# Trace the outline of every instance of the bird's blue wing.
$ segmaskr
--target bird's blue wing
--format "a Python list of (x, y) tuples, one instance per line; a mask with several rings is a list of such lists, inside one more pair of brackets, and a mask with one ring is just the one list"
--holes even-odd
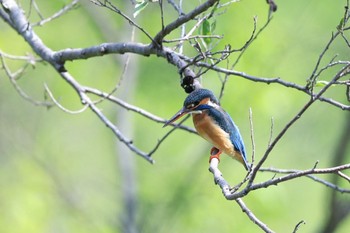
[(230, 139), (236, 151), (238, 151), (242, 156), (245, 164), (248, 168), (248, 164), (246, 154), (245, 146), (242, 138), (238, 128), (228, 113), (221, 109), (220, 110), (212, 108), (206, 108), (209, 110), (209, 114), (219, 125), (222, 129), (230, 135)]
[(246, 152), (244, 143), (238, 128), (230, 117), (231, 116), (228, 116), (231, 121), (232, 126), (234, 130), (230, 132), (230, 137), (231, 141), (233, 144), (236, 150), (240, 152), (242, 155), (244, 159), (245, 163), (247, 163)]

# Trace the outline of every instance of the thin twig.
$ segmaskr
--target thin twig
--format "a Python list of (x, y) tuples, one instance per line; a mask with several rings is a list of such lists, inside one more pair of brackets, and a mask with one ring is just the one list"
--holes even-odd
[(50, 107), (53, 105), (51, 102), (45, 101), (40, 101), (36, 100), (31, 97), (17, 84), (16, 79), (17, 79), (23, 74), (27, 67), (28, 67), (29, 63), (28, 63), (14, 73), (11, 72), (6, 63), (2, 54), (0, 52), (0, 58), (2, 66), (5, 71), (6, 75), (8, 76), (11, 83), (17, 92), (22, 98), (31, 103), (37, 106), (41, 106)]
[(189, 36), (189, 34), (181, 38), (170, 39), (168, 40), (164, 39), (163, 42), (166, 43), (173, 43), (186, 40), (199, 39), (210, 38), (221, 39), (224, 37), (220, 35), (197, 35)]
[(30, 18), (32, 9), (34, 7), (35, 10), (40, 19), (44, 19), (43, 15), (41, 13), (37, 4), (35, 0), (30, 0), (30, 5), (28, 13), (27, 18)]
[(302, 220), (298, 222), (294, 229), (292, 233), (296, 233), (298, 231), (302, 224), (306, 224), (307, 223), (303, 220)]
[(338, 32), (334, 33), (336, 34), (332, 33), (331, 37), (327, 43), (325, 47), (319, 56), (315, 66), (313, 70), (311, 75), (310, 76), (307, 81), (307, 89), (310, 89), (312, 93), (317, 77), (316, 73), (324, 56), (330, 47), (331, 45), (340, 33)]
[[(157, 122), (163, 124), (167, 122), (165, 119), (155, 115), (143, 109), (130, 104), (114, 96), (113, 96), (94, 88), (85, 86), (84, 88), (86, 92), (94, 94), (117, 104), (127, 110), (129, 110), (139, 114), (155, 122)], [(180, 129), (182, 129), (191, 133), (196, 133), (196, 131), (192, 128), (182, 125), (172, 123), (174, 124), (170, 124), (170, 125)]]
[(220, 0), (208, 0), (203, 3), (187, 14), (181, 15), (174, 21), (169, 24), (163, 29), (159, 32), (157, 34), (154, 38), (154, 41), (159, 44), (160, 44), (164, 37), (174, 30), (180, 26), (193, 19), (200, 14), (207, 10), (211, 7), (217, 2)]
[(31, 24), (32, 27), (39, 26), (41, 26), (53, 20), (58, 18), (63, 15), (69, 11), (74, 9), (77, 5), (79, 1), (80, 0), (73, 0), (72, 2), (65, 6), (61, 9), (55, 13), (51, 16), (47, 18), (44, 19), (44, 18), (38, 22)]
[(249, 169), (252, 169), (252, 167), (255, 161), (255, 142), (254, 135), (253, 118), (252, 110), (253, 109), (249, 108), (249, 114), (250, 130), (251, 138), (252, 150), (252, 154), (251, 159), (252, 157), (251, 164), (251, 168)]
[(268, 142), (268, 147), (270, 147), (273, 137), (274, 123), (274, 119), (275, 118), (271, 117), (271, 123), (270, 130), (270, 134)]
[(180, 3), (178, 4), (175, 3), (174, 0), (167, 0), (169, 4), (173, 6), (173, 7), (178, 13), (178, 15), (182, 15), (183, 13)]
[(174, 127), (169, 131), (160, 139), (159, 139), (157, 143), (154, 147), (149, 153), (148, 155), (151, 156), (157, 151), (159, 147), (169, 135), (173, 133), (178, 127), (179, 129), (181, 125), (182, 127), (182, 123), (186, 121), (190, 116), (191, 115), (188, 115), (186, 116)]
[(154, 43), (154, 40), (148, 32), (140, 26), (137, 23), (124, 13), (117, 7), (108, 0), (102, 0), (104, 1), (96, 0), (89, 0), (93, 3), (98, 6), (106, 7), (106, 8), (115, 12), (121, 16), (126, 20), (132, 25), (139, 29), (142, 32)]
[(54, 97), (52, 93), (49, 89), (46, 83), (44, 85), (46, 91), (51, 99), (55, 104), (58, 107), (64, 112), (71, 114), (79, 114), (85, 111), (88, 107), (88, 105), (84, 105), (84, 107), (78, 110), (73, 111), (66, 108), (61, 105)]
[(341, 177), (343, 178), (350, 183), (350, 177), (340, 171), (338, 171), (337, 174)]
[(164, 17), (163, 4), (163, 0), (158, 0), (159, 6), (160, 7), (161, 19), (162, 30), (164, 30)]

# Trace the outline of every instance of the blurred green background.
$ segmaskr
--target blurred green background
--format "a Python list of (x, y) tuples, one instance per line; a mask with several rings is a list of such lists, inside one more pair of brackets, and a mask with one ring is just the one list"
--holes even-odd
[[(248, 219), (235, 202), (226, 201), (207, 170), (210, 145), (196, 135), (177, 130), (164, 142), (153, 156), (157, 163), (152, 165), (125, 149), (90, 110), (76, 115), (68, 114), (55, 107), (49, 109), (32, 105), (19, 96), (2, 69), (0, 79), (0, 232), (188, 232), (260, 232), (261, 230)], [(303, 85), (311, 74), (318, 57), (343, 16), (345, 0), (276, 1), (278, 8), (270, 25), (249, 48), (235, 69), (261, 77), (280, 77), (285, 80)], [(277, 134), (310, 98), (296, 90), (273, 84), (255, 83), (239, 77), (229, 77), (222, 102), (223, 107), (229, 112), (241, 130), (249, 156), (252, 150), (249, 123), (249, 108), (252, 108), (257, 160), (264, 154), (270, 136), (271, 118), (275, 119), (273, 135)], [(266, 161), (265, 166), (289, 169), (309, 169), (319, 160), (319, 167), (330, 167), (345, 125), (349, 118), (349, 113), (317, 101), (287, 133)], [(305, 221), (298, 232), (320, 232), (329, 213), (329, 201), (331, 190), (306, 178), (302, 178), (253, 192), (243, 199), (256, 216), (276, 232), (291, 232), (300, 219)], [(116, 95), (126, 101), (164, 118), (169, 118), (180, 108), (186, 95), (180, 86), (178, 71), (163, 58), (130, 56), (129, 68), (123, 77)], [(81, 6), (61, 17), (35, 29), (46, 45), (54, 50), (89, 46), (107, 42), (130, 41), (132, 27), (123, 21), (119, 15), (83, 0)], [(268, 5), (262, 0), (250, 0), (232, 4), (225, 13), (216, 17), (216, 33), (225, 37), (216, 47), (221, 50), (226, 43), (235, 48), (241, 47), (250, 36), (253, 26), (253, 17), (257, 15), (258, 29), (266, 22)], [(62, 105), (69, 109), (76, 110), (82, 107), (76, 94), (48, 64), (37, 63), (35, 67), (27, 69), (17, 84), (33, 99), (44, 100), (44, 82)], [(65, 66), (80, 83), (109, 91), (120, 81), (127, 55), (109, 55), (98, 58), (69, 62)], [(144, 151), (150, 151), (169, 129), (113, 104), (103, 103), (98, 105), (108, 117), (122, 129), (125, 135)], [(0, 49), (5, 53), (20, 55), (32, 52), (23, 39), (1, 20)], [(157, 4), (152, 4), (136, 18), (137, 23), (154, 35), (161, 28)], [(225, 178), (234, 186), (246, 175), (241, 165), (229, 158), (223, 157), (220, 166)], [(48, 17), (70, 1), (58, 0), (54, 1), (36, 0), (43, 17)], [(323, 65), (338, 53), (337, 60), (350, 60), (349, 49), (343, 40), (332, 45)], [(221, 82), (217, 74), (209, 72), (202, 77), (203, 86), (219, 93)], [(346, 103), (345, 88), (335, 86), (325, 95)], [(178, 14), (166, 3), (165, 18), (167, 23), (175, 19)], [(350, 222), (349, 217), (336, 228), (338, 233), (349, 232)], [(24, 65), (23, 61), (6, 60), (8, 66), (14, 71)], [(130, 1), (111, 1), (131, 14)], [(263, 181), (274, 177), (272, 173), (260, 173), (256, 181)], [(150, 42), (136, 29), (135, 40), (146, 43)], [(37, 22), (39, 18), (33, 8), (29, 16), (30, 22)], [(184, 2), (185, 13), (198, 2)], [(334, 68), (321, 77), (328, 81), (335, 72)], [(28, 17), (29, 1), (20, 1)], [(187, 46), (185, 53), (193, 55), (195, 51)], [(179, 34), (174, 33), (168, 38), (178, 38)], [(342, 182), (343, 187), (349, 188), (349, 183)], [(184, 124), (192, 126), (190, 119)], [(347, 162), (350, 157), (347, 149)], [(327, 179), (331, 176), (320, 176)]]

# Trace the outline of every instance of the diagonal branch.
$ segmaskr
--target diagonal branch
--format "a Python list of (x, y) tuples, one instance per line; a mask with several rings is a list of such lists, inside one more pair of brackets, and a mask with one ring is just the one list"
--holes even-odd
[(236, 201), (241, 208), (244, 213), (248, 216), (251, 221), (257, 225), (265, 232), (270, 233), (274, 233), (267, 225), (257, 218), (254, 214), (245, 204), (241, 198), (237, 198)]
[[(130, 104), (125, 102), (118, 98), (109, 94), (110, 93), (106, 93), (94, 88), (84, 86), (84, 90), (85, 89), (87, 93), (91, 93), (101, 97), (110, 101), (117, 104), (123, 108), (127, 110), (132, 111), (141, 115), (155, 122), (162, 123), (163, 125), (166, 121), (166, 120), (147, 111), (143, 109)], [(196, 131), (192, 128), (180, 124), (170, 124), (176, 128), (182, 129), (191, 133), (196, 133)]]
[(166, 26), (165, 25), (164, 29), (157, 33), (158, 34), (154, 37), (154, 41), (160, 45), (162, 44), (162, 41), (166, 35), (170, 34), (171, 32), (180, 26), (193, 19), (200, 14), (204, 12), (214, 5), (216, 3), (220, 1), (218, 0), (209, 0), (200, 5), (190, 12), (186, 14), (180, 15), (177, 19)]
[(153, 42), (155, 42), (154, 41), (150, 34), (135, 22), (128, 16), (125, 14), (113, 4), (108, 0), (102, 0), (104, 1), (96, 0), (89, 0), (93, 3), (98, 6), (106, 7), (106, 8), (115, 12), (120, 15), (132, 25), (134, 26), (142, 32)]
[(65, 6), (60, 10), (55, 13), (51, 16), (36, 23), (30, 25), (33, 27), (37, 26), (41, 26), (61, 16), (71, 10), (75, 8), (73, 7), (76, 7), (79, 1), (80, 0), (73, 0), (71, 3)]
[[(218, 183), (226, 199), (231, 200), (235, 200), (242, 197), (247, 195), (250, 191), (262, 188), (265, 188), (272, 185), (275, 185), (282, 182), (300, 177), (312, 174), (323, 174), (336, 173), (340, 171), (350, 169), (350, 164), (346, 164), (341, 166), (324, 169), (319, 169), (313, 168), (308, 170), (292, 173), (288, 175), (281, 177), (272, 179), (268, 181), (257, 184), (253, 184), (257, 173), (275, 146), (281, 139), (292, 125), (296, 122), (315, 101), (324, 94), (329, 87), (339, 79), (349, 72), (350, 65), (347, 65), (342, 68), (326, 86), (319, 91), (317, 95), (313, 98), (293, 117), (291, 121), (287, 123), (283, 129), (269, 145), (266, 151), (261, 159), (248, 175), (249, 178), (248, 183), (244, 189), (238, 192), (234, 192), (229, 194), (227, 190), (228, 184), (219, 172), (215, 169), (210, 169), (214, 176), (216, 183)], [(348, 190), (342, 189), (338, 189), (341, 191), (348, 192)], [(217, 168), (217, 165), (213, 167)]]
[(343, 67), (325, 87), (321, 89), (317, 95), (315, 95), (315, 97), (310, 99), (308, 103), (297, 113), (291, 121), (287, 123), (285, 127), (282, 130), (271, 143), (267, 149), (261, 160), (258, 163), (253, 169), (252, 175), (248, 184), (247, 187), (251, 186), (253, 182), (258, 171), (267, 158), (270, 153), (275, 146), (285, 134), (288, 130), (308, 109), (316, 100), (323, 95), (330, 86), (340, 78), (349, 70), (350, 66), (350, 65), (346, 65), (348, 66)]
[(100, 109), (96, 107), (92, 100), (88, 97), (86, 88), (82, 86), (67, 72), (60, 72), (61, 77), (71, 85), (76, 91), (79, 95), (83, 104), (87, 105), (100, 119), (106, 126), (112, 130), (112, 131), (122, 143), (123, 143), (132, 151), (144, 158), (148, 161), (154, 164), (154, 160), (146, 153), (140, 150), (135, 146), (134, 147), (133, 141), (125, 137), (115, 125), (102, 113)]
[(10, 26), (22, 36), (36, 53), (42, 58), (52, 64), (56, 69), (60, 68), (60, 64), (53, 64), (52, 59), (53, 51), (45, 45), (38, 35), (33, 31), (31, 26), (27, 20), (22, 10), (17, 4), (14, 0), (0, 0), (0, 3), (3, 7), (7, 14), (5, 17), (9, 19), (7, 22)]
[(96, 106), (86, 93), (86, 89), (82, 86), (67, 72), (63, 66), (62, 62), (58, 61), (54, 58), (54, 52), (45, 45), (42, 41), (32, 29), (21, 9), (14, 0), (0, 0), (0, 2), (5, 9), (9, 16), (10, 20), (10, 24), (18, 33), (24, 37), (24, 38), (36, 53), (43, 59), (49, 62), (66, 82), (75, 90), (80, 97), (82, 103), (88, 106), (108, 128), (110, 128), (120, 141), (124, 143), (129, 149), (147, 160), (152, 163), (154, 162), (152, 158), (150, 158), (148, 154), (140, 150), (134, 145), (132, 141), (124, 136), (119, 130)]

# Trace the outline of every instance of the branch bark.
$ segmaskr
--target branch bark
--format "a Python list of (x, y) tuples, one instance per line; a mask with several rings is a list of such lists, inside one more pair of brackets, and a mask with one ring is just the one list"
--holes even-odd
[[(173, 1), (169, 1), (179, 13), (179, 17), (165, 26), (162, 11), (162, 29), (153, 37), (134, 21), (116, 7), (109, 1), (93, 1), (119, 14), (128, 22), (143, 32), (150, 40), (149, 44), (133, 42), (104, 43), (86, 48), (63, 49), (58, 51), (54, 51), (43, 43), (40, 37), (34, 32), (32, 26), (41, 25), (47, 21), (43, 20), (35, 24), (31, 24), (24, 14), (20, 6), (13, 0), (0, 0), (1, 5), (0, 16), (5, 22), (21, 35), (39, 57), (50, 64), (60, 76), (64, 80), (77, 92), (84, 107), (90, 109), (114, 134), (128, 149), (144, 158), (149, 162), (153, 162), (151, 156), (174, 129), (179, 128), (192, 133), (197, 133), (191, 128), (178, 124), (159, 141), (151, 152), (147, 153), (135, 146), (132, 140), (126, 137), (121, 130), (106, 117), (89, 95), (99, 96), (104, 100), (117, 104), (125, 109), (133, 111), (154, 122), (165, 123), (164, 119), (139, 107), (134, 106), (108, 93), (94, 88), (81, 85), (69, 72), (64, 66), (66, 62), (103, 56), (109, 54), (119, 54), (130, 53), (145, 56), (156, 56), (166, 60), (172, 65), (176, 67), (181, 77), (181, 83), (186, 92), (190, 92), (194, 89), (202, 87), (198, 78), (210, 70), (226, 76), (238, 76), (254, 82), (259, 82), (269, 84), (276, 84), (305, 93), (310, 99), (283, 128), (276, 138), (272, 140), (259, 162), (254, 166), (243, 181), (232, 189), (218, 168), (219, 161), (212, 158), (209, 169), (213, 174), (215, 183), (220, 187), (226, 199), (235, 201), (253, 222), (266, 232), (272, 232), (265, 223), (258, 219), (246, 205), (241, 198), (247, 195), (252, 191), (278, 184), (301, 177), (308, 177), (331, 188), (336, 192), (350, 193), (349, 189), (342, 188), (337, 185), (338, 179), (349, 181), (349, 177), (340, 171), (350, 170), (350, 164), (344, 164), (328, 168), (317, 169), (316, 165), (312, 168), (305, 170), (289, 170), (266, 168), (262, 167), (271, 152), (297, 120), (317, 101), (323, 101), (344, 110), (350, 110), (350, 105), (345, 104), (324, 96), (325, 92), (333, 85), (347, 85), (348, 91), (350, 85), (348, 81), (339, 80), (350, 73), (350, 65), (349, 61), (341, 62), (334, 62), (333, 60), (324, 67), (320, 68), (321, 61), (335, 39), (342, 36), (348, 46), (349, 43), (343, 32), (350, 29), (345, 27), (345, 23), (334, 33), (319, 57), (311, 75), (308, 79), (308, 84), (304, 86), (278, 78), (257, 77), (233, 69), (240, 59), (244, 52), (256, 37), (255, 32), (256, 26), (254, 21), (254, 29), (249, 39), (241, 49), (231, 49), (229, 45), (222, 51), (200, 51), (193, 59), (169, 47), (162, 46), (164, 42), (169, 42), (173, 40), (164, 40), (170, 33), (192, 20), (197, 20), (197, 24), (189, 33), (193, 34), (195, 28), (200, 26), (206, 17), (200, 15), (211, 9), (215, 4), (219, 4), (219, 0), (207, 0), (189, 12), (184, 14), (181, 6), (177, 6)], [(331, 67), (340, 67), (339, 72), (316, 94), (313, 89), (321, 73)], [(284, 175), (259, 183), (254, 183), (259, 171), (275, 172)], [(221, 62), (227, 60), (233, 52), (240, 52), (236, 61), (230, 68), (221, 68)], [(186, 36), (183, 29), (181, 38), (173, 41), (187, 42), (195, 41), (196, 47), (199, 43), (195, 40), (205, 38), (201, 36)], [(328, 182), (317, 177), (318, 174), (334, 174), (337, 179), (332, 182)], [(271, 12), (276, 11), (276, 5), (273, 0), (266, 0), (270, 7), (268, 21), (264, 27), (271, 21)], [(61, 15), (78, 2), (74, 0), (71, 4), (52, 16), (48, 20)], [(6, 66), (1, 52), (2, 64), (11, 81), (14, 81), (13, 75)], [(341, 216), (336, 216), (336, 221), (341, 221), (344, 216), (350, 212), (347, 205)], [(332, 205), (333, 210), (340, 208), (334, 199)], [(349, 19), (348, 11), (346, 10), (344, 22)], [(18, 91), (24, 98), (29, 99), (22, 92)], [(336, 222), (332, 215), (329, 222)], [(196, 67), (200, 69), (198, 73), (193, 72)], [(163, 0), (159, 5), (163, 11)], [(295, 227), (295, 233), (302, 222)], [(226, 81), (223, 81), (222, 91)], [(128, 190), (130, 193), (135, 190)]]

